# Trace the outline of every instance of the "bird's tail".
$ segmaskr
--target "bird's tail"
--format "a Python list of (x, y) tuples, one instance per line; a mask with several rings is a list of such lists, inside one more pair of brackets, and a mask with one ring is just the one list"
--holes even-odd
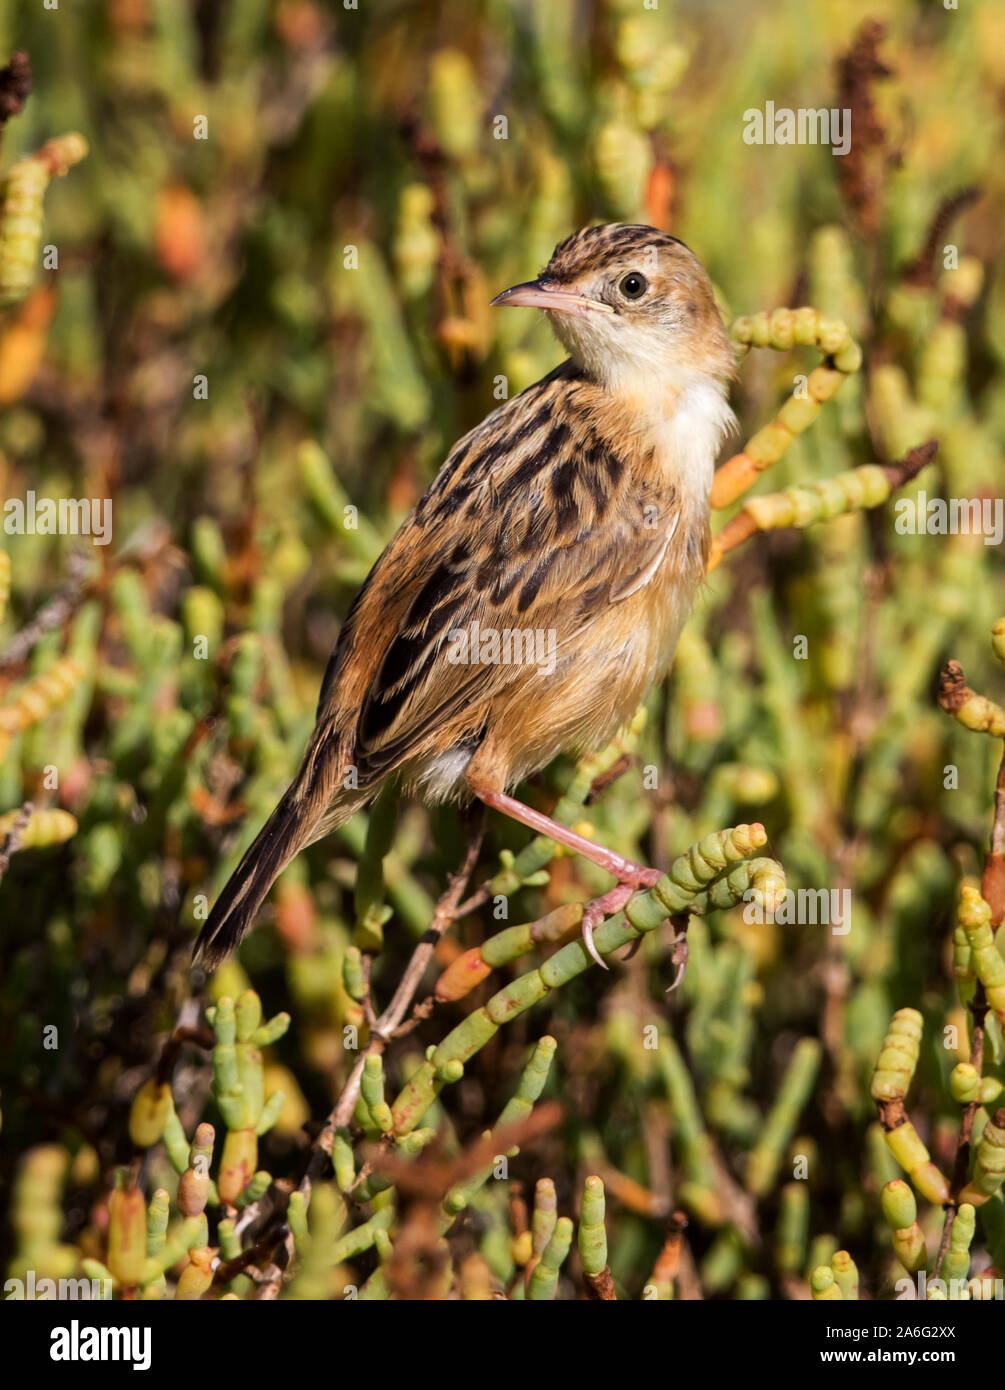
[(365, 793), (344, 791), (338, 777), (339, 768), (347, 762), (337, 747), (327, 747), (315, 736), (297, 776), (241, 860), (216, 901), (202, 929), (193, 952), (193, 963), (212, 971), (239, 945), (253, 924), (256, 915), (275, 879), (299, 851), (345, 821), (369, 798)]

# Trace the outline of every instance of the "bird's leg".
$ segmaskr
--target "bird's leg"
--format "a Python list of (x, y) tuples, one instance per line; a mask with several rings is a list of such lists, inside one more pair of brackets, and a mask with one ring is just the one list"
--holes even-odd
[(662, 876), (660, 871), (640, 865), (580, 835), (503, 792), (474, 788), (475, 796), (484, 803), (585, 857), (618, 879), (617, 887), (586, 905), (582, 925), (583, 942), (590, 956), (604, 969), (608, 968), (593, 942), (593, 929), (604, 917), (620, 910), (637, 889), (652, 887)]
[(475, 789), (475, 796), (485, 804), (501, 812), (583, 856), (618, 879), (621, 884), (629, 885), (634, 889), (653, 886), (662, 876), (661, 872), (638, 864), (592, 841), (506, 794), (498, 791)]

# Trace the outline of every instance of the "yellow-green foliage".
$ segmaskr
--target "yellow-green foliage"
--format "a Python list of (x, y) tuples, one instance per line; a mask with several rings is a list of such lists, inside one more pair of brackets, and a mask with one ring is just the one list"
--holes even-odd
[[(1005, 1268), (1001, 877), (986, 866), (1005, 700), (1002, 545), (913, 523), (936, 503), (1000, 498), (1005, 429), (1005, 291), (991, 264), (1000, 244), (1005, 11), (993, 5), (781, 0), (740, 6), (610, 0), (340, 6), (299, 1), (219, 5), (60, 6), (58, 43), (42, 5), (0, 15), (0, 61), (17, 44), (33, 59), (35, 91), (0, 145), (0, 474), (5, 497), (110, 500), (112, 543), (5, 528), (0, 556), (1, 1179), (12, 1183), (13, 1277), (99, 1277), (116, 1296), (250, 1298), (264, 1281), (285, 1297), (728, 1297), (889, 1297), (903, 1272), (940, 1274), (983, 1296), (971, 1269)], [(188, 952), (210, 904), (288, 781), (310, 729), (324, 665), (356, 587), (455, 439), (561, 357), (543, 322), (488, 310), (492, 294), (537, 272), (558, 240), (593, 218), (653, 221), (687, 241), (711, 271), (738, 348), (736, 461), (716, 492), (717, 563), (684, 634), (672, 677), (612, 747), (578, 764), (563, 758), (525, 790), (535, 805), (668, 875), (596, 934), (612, 974), (592, 968), (577, 937), (581, 902), (611, 885), (594, 867), (495, 819), (469, 892), (488, 885), (474, 910), (444, 935), (413, 999), (380, 1037), (374, 1032), (464, 850), (456, 813), (383, 803), (303, 854), (283, 875), (239, 957), (193, 993)], [(852, 108), (852, 150), (745, 142), (748, 111), (775, 107)], [(846, 57), (875, 47), (891, 74), (864, 87)], [(890, 465), (931, 439), (939, 448), (906, 483)], [(348, 1114), (329, 1113), (371, 1043)], [(827, 900), (828, 922), (783, 911)], [(966, 1174), (954, 1171), (962, 1131), (973, 1137)]]

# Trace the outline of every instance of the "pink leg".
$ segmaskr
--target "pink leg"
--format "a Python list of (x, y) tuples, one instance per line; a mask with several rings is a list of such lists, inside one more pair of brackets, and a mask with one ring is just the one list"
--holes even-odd
[(618, 886), (586, 906), (582, 926), (584, 944), (591, 957), (604, 969), (608, 968), (593, 942), (593, 929), (606, 916), (620, 910), (638, 888), (653, 886), (662, 876), (660, 871), (639, 865), (591, 841), (504, 793), (476, 788), (475, 795), (485, 804), (582, 855), (617, 878)]

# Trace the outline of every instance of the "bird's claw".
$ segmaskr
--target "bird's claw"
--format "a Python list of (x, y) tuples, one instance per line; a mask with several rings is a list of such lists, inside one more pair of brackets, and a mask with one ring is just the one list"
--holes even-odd
[(595, 920), (587, 910), (584, 914), (582, 922), (582, 938), (585, 949), (595, 963), (605, 970), (609, 970), (609, 967), (600, 954), (594, 941), (593, 934), (594, 927), (603, 917), (603, 912)]
[(674, 938), (670, 958), (676, 969), (674, 978), (671, 984), (664, 993), (670, 993), (678, 987), (684, 975), (688, 958), (688, 950), (686, 930), (680, 930)]
[(658, 871), (633, 865), (631, 873), (607, 893), (587, 904), (584, 910), (581, 929), (584, 946), (591, 958), (606, 971), (609, 967), (600, 954), (593, 939), (593, 931), (605, 918), (619, 911), (639, 888), (652, 886), (663, 875)]

